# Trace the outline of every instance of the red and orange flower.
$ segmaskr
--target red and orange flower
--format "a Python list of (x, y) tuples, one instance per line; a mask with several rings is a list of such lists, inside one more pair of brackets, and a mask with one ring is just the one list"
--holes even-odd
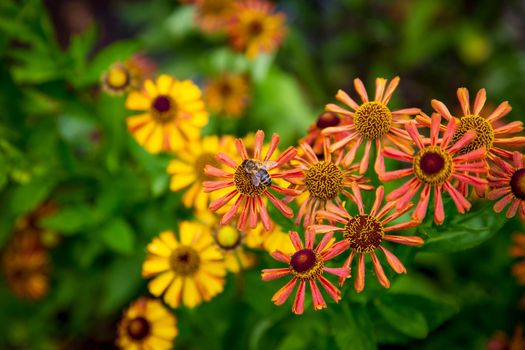
[(488, 194), (488, 198), (492, 200), (500, 199), (494, 204), (494, 210), (499, 213), (508, 205), (510, 205), (506, 213), (507, 218), (514, 217), (518, 211), (521, 218), (525, 220), (525, 156), (518, 152), (514, 152), (512, 165), (499, 158), (494, 159), (495, 166), (490, 169), (488, 179), (491, 190)]
[[(244, 230), (248, 223), (251, 228), (257, 226), (259, 216), (265, 229), (270, 231), (271, 221), (266, 206), (263, 202), (264, 197), (268, 198), (277, 209), (284, 215), (289, 218), (293, 217), (293, 212), (282, 200), (277, 198), (269, 189), (283, 195), (292, 197), (298, 195), (299, 191), (278, 186), (272, 181), (269, 185), (260, 179), (265, 173), (272, 179), (282, 179), (289, 182), (294, 178), (301, 176), (301, 170), (297, 169), (283, 170), (277, 170), (289, 162), (297, 153), (294, 147), (290, 147), (272, 162), (271, 158), (279, 143), (279, 138), (278, 134), (273, 134), (269, 148), (264, 157), (262, 157), (262, 150), (264, 139), (264, 132), (260, 130), (256, 132), (253, 157), (249, 157), (243, 140), (239, 138), (235, 141), (238, 153), (242, 161), (240, 164), (224, 153), (219, 153), (215, 156), (218, 161), (231, 169), (230, 171), (220, 169), (211, 165), (205, 167), (206, 175), (222, 178), (222, 180), (203, 182), (204, 192), (211, 192), (226, 188), (233, 188), (229, 193), (211, 203), (208, 209), (216, 211), (231, 201), (235, 202), (222, 218), (221, 224), (225, 224), (231, 221), (239, 211), (240, 215), (237, 222), (238, 229)], [(257, 169), (261, 170), (261, 174)]]
[(289, 297), (298, 283), (298, 287), (292, 309), (295, 314), (302, 314), (304, 310), (305, 291), (308, 285), (311, 291), (315, 310), (319, 310), (327, 307), (326, 303), (317, 284), (317, 280), (325, 290), (336, 303), (342, 298), (340, 292), (329, 280), (324, 277), (324, 273), (335, 275), (343, 279), (349, 277), (350, 271), (348, 267), (338, 268), (325, 267), (325, 263), (344, 252), (348, 247), (348, 243), (344, 241), (333, 244), (333, 233), (326, 233), (314, 250), (315, 236), (315, 232), (307, 229), (304, 246), (301, 241), (297, 232), (290, 231), (289, 235), (295, 249), (294, 254), (286, 254), (278, 250), (275, 251), (271, 254), (273, 258), (283, 263), (288, 264), (288, 268), (264, 269), (262, 272), (262, 280), (269, 281), (290, 275), (293, 278), (272, 297), (272, 301), (277, 305), (282, 305)]
[[(352, 163), (361, 144), (365, 143), (364, 155), (360, 163), (359, 170), (361, 174), (365, 173), (368, 167), (372, 144), (376, 146), (377, 154), (375, 162), (375, 169), (378, 173), (382, 168), (382, 146), (387, 140), (405, 151), (410, 153), (409, 137), (401, 127), (407, 121), (404, 116), (419, 113), (420, 108), (410, 108), (392, 111), (387, 106), (390, 99), (400, 81), (399, 77), (395, 77), (387, 86), (387, 80), (383, 78), (376, 78), (376, 90), (374, 100), (370, 101), (366, 90), (362, 81), (358, 78), (354, 80), (354, 85), (363, 102), (360, 106), (344, 90), (339, 90), (336, 97), (339, 101), (350, 107), (351, 111), (334, 104), (328, 104), (325, 110), (339, 114), (344, 121), (344, 125), (326, 128), (322, 131), (323, 135), (334, 135), (338, 141), (332, 144), (330, 150), (334, 151), (351, 144), (349, 151), (346, 156), (344, 162), (348, 164)], [(344, 137), (341, 137), (341, 133), (345, 133)]]
[[(375, 252), (378, 249), (383, 252), (388, 263), (397, 274), (406, 273), (406, 269), (402, 262), (391, 252), (381, 245), (385, 241), (412, 246), (421, 246), (424, 242), (422, 238), (415, 236), (408, 236), (385, 234), (392, 232), (415, 227), (420, 223), (416, 219), (386, 226), (390, 223), (399, 218), (412, 208), (412, 204), (408, 203), (403, 207), (396, 209), (396, 201), (391, 201), (381, 207), (384, 196), (384, 189), (381, 185), (376, 191), (376, 198), (371, 210), (367, 214), (361, 199), (357, 198), (357, 203), (359, 214), (355, 216), (350, 215), (346, 209), (341, 206), (329, 204), (326, 211), (319, 211), (318, 218), (329, 221), (327, 225), (314, 225), (310, 228), (316, 233), (322, 233), (341, 232), (351, 251), (343, 267), (349, 269), (355, 256), (357, 253), (358, 264), (354, 287), (357, 292), (363, 291), (365, 284), (365, 255), (370, 255), (376, 275), (381, 285), (385, 288), (389, 288), (390, 283)], [(341, 275), (338, 283), (343, 284), (346, 277)], [(345, 226), (336, 226), (337, 222)]]
[(379, 175), (380, 180), (386, 182), (405, 177), (411, 177), (410, 180), (387, 196), (387, 200), (398, 200), (398, 208), (403, 207), (415, 196), (418, 191), (422, 188), (419, 201), (412, 215), (415, 220), (422, 221), (426, 215), (431, 192), (434, 192), (434, 220), (436, 224), (442, 224), (445, 218), (445, 212), (443, 206), (442, 192), (447, 191), (461, 214), (470, 209), (471, 204), (459, 190), (452, 184), (453, 180), (479, 187), (486, 185), (486, 180), (481, 178), (477, 175), (472, 175), (468, 173), (482, 174), (488, 171), (485, 159), (485, 147), (462, 154), (458, 153), (476, 138), (476, 131), (469, 131), (455, 142), (453, 138), (457, 131), (457, 123), (455, 119), (450, 119), (442, 138), (439, 141), (439, 135), (441, 124), (441, 118), (440, 114), (434, 114), (431, 119), (430, 144), (426, 145), (416, 126), (416, 122), (412, 121), (405, 125), (411, 138), (419, 150), (417, 153), (400, 151), (392, 148), (387, 148), (383, 151), (385, 156), (399, 161), (411, 164), (409, 168), (388, 172), (382, 171)]

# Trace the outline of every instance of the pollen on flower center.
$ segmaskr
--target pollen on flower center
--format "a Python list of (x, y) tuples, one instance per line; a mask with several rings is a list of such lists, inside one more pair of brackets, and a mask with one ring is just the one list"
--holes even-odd
[(349, 241), (350, 247), (360, 253), (365, 253), (374, 251), (382, 242), (384, 235), (384, 230), (383, 226), (375, 217), (367, 215), (358, 215), (349, 220), (344, 229), (344, 238)]
[(381, 137), (388, 133), (393, 123), (393, 118), (389, 109), (383, 104), (376, 101), (363, 103), (355, 112), (353, 120), (356, 129), (360, 135), (368, 139), (376, 139)]
[(459, 151), (459, 154), (465, 154), (485, 146), (487, 153), (492, 148), (494, 140), (494, 131), (490, 122), (478, 115), (468, 115), (460, 118), (457, 127), (457, 129), (452, 138), (452, 143), (456, 143), (458, 141), (470, 130), (475, 130), (477, 135), (474, 140)]
[(451, 176), (453, 169), (453, 164), (451, 155), (446, 151), (440, 147), (436, 146), (429, 146), (418, 152), (414, 158), (413, 163), (413, 169), (417, 178), (426, 184), (435, 185), (443, 184)]
[(241, 244), (242, 238), (241, 234), (238, 230), (233, 227), (229, 226), (222, 226), (214, 236), (216, 242), (218, 246), (224, 250), (233, 250)]
[(185, 276), (192, 275), (199, 269), (200, 263), (200, 258), (197, 252), (194, 248), (187, 246), (181, 245), (175, 249), (172, 253), (170, 257), (170, 261), (171, 267), (176, 273)]
[(211, 153), (203, 153), (195, 160), (194, 165), (195, 174), (197, 174), (198, 178), (201, 182), (204, 181), (210, 181), (215, 178), (209, 176), (205, 174), (204, 170), (206, 165), (210, 165), (216, 168), (220, 168), (221, 167), (220, 163), (216, 160), (215, 155)]
[(151, 106), (152, 114), (153, 118), (159, 122), (164, 123), (171, 121), (175, 117), (176, 113), (176, 104), (170, 96), (164, 95), (158, 95), (152, 102)]
[(514, 196), (522, 200), (525, 200), (525, 168), (521, 168), (521, 169), (516, 170), (512, 176), (510, 181), (510, 185), (512, 192)]
[(290, 270), (293, 275), (297, 278), (305, 280), (314, 278), (320, 275), (324, 266), (323, 258), (317, 253), (311, 249), (301, 249), (293, 254), (290, 261)]
[(256, 187), (254, 184), (254, 180), (257, 175), (256, 175), (255, 171), (248, 171), (241, 165), (239, 165), (236, 170), (234, 174), (234, 183), (238, 191), (242, 194), (249, 197), (256, 197), (262, 195), (266, 190), (267, 186), (260, 182)]
[(308, 170), (305, 177), (305, 184), (307, 189), (313, 197), (323, 200), (333, 199), (343, 190), (343, 176), (342, 172), (337, 165), (331, 162), (321, 161), (311, 166)]
[(138, 341), (142, 340), (147, 337), (150, 333), (151, 326), (149, 322), (143, 317), (137, 317), (131, 320), (130, 320), (126, 329), (129, 336), (133, 339)]

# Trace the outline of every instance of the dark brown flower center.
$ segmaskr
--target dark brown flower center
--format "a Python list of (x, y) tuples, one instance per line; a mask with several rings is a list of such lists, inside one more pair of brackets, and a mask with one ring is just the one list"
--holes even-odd
[(460, 118), (456, 131), (453, 136), (451, 142), (455, 143), (461, 139), (468, 131), (475, 130), (477, 135), (473, 141), (460, 150), (459, 154), (464, 154), (478, 149), (485, 146), (486, 151), (489, 152), (493, 145), (494, 139), (494, 131), (492, 126), (489, 121), (478, 115), (468, 115)]
[(321, 161), (309, 167), (306, 173), (305, 180), (305, 184), (307, 189), (313, 197), (323, 200), (333, 199), (343, 190), (343, 176), (342, 172), (337, 165), (331, 162)]
[(361, 136), (371, 140), (379, 138), (388, 133), (393, 123), (393, 118), (389, 109), (383, 104), (376, 101), (363, 103), (355, 112), (353, 120), (356, 129)]
[(133, 319), (129, 321), (127, 328), (127, 332), (130, 338), (137, 341), (141, 341), (149, 335), (151, 330), (151, 326), (148, 320), (141, 316)]
[(525, 168), (521, 168), (521, 169), (516, 170), (512, 176), (510, 182), (510, 186), (513, 193), (518, 199), (525, 200)]
[(151, 107), (152, 115), (154, 119), (161, 123), (166, 123), (172, 120), (176, 113), (176, 104), (174, 100), (170, 97), (166, 95), (158, 95), (153, 101)]
[(294, 253), (290, 261), (290, 270), (292, 274), (296, 277), (300, 279), (310, 279), (314, 278), (318, 276), (322, 273), (322, 269), (324, 265), (323, 261), (320, 255), (311, 249), (305, 248), (307, 249), (302, 249)]
[(358, 215), (348, 221), (344, 229), (344, 238), (348, 240), (351, 248), (361, 253), (365, 252), (366, 253), (374, 251), (382, 242), (384, 235), (384, 228), (380, 221), (374, 217), (367, 215)]
[(189, 275), (193, 275), (199, 268), (200, 264), (200, 258), (198, 252), (194, 248), (187, 246), (181, 245), (172, 252), (170, 259), (170, 263), (173, 270), (178, 274), (185, 276)]
[(259, 20), (255, 20), (248, 24), (248, 31), (250, 35), (250, 36), (255, 37), (259, 36), (263, 31), (264, 27), (262, 22)]
[(317, 128), (322, 129), (339, 125), (340, 121), (340, 119), (338, 115), (332, 112), (324, 112), (319, 116), (317, 121), (316, 124)]
[(451, 176), (453, 169), (453, 165), (452, 158), (448, 152), (438, 146), (429, 146), (418, 152), (414, 158), (413, 163), (413, 169), (415, 174), (418, 179), (427, 184), (436, 185), (441, 185)]

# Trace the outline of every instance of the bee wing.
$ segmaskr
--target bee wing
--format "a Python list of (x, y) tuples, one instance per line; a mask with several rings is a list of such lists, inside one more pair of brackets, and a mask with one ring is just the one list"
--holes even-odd
[(264, 161), (263, 164), (263, 165), (266, 169), (267, 170), (273, 166), (277, 164), (277, 162), (269, 160), (268, 161)]
[(260, 178), (257, 174), (253, 174), (255, 175), (252, 175), (252, 182), (255, 187), (259, 186), (259, 185), (261, 181), (260, 182)]

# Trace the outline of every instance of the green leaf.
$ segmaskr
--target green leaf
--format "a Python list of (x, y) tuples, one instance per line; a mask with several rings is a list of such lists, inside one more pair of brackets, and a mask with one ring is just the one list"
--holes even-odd
[(24, 214), (33, 209), (47, 197), (55, 184), (55, 178), (48, 176), (31, 179), (33, 180), (28, 183), (17, 187), (12, 194), (10, 204), (11, 212), (15, 215), (19, 215)]
[(420, 310), (409, 303), (401, 303), (394, 297), (389, 295), (385, 295), (380, 299), (376, 299), (374, 304), (381, 316), (394, 328), (400, 332), (411, 337), (421, 339), (425, 338), (429, 332), (427, 320), (424, 315)]
[(125, 254), (131, 254), (133, 251), (135, 240), (134, 232), (127, 222), (120, 218), (119, 219), (115, 219), (102, 228), (101, 235), (103, 241), (107, 247), (113, 250), (118, 253)]
[(335, 341), (340, 349), (372, 350), (377, 348), (375, 337), (373, 333), (373, 326), (370, 320), (364, 305), (344, 302), (341, 304), (342, 310), (337, 310), (332, 318), (335, 335)]
[(45, 228), (57, 231), (62, 234), (67, 235), (77, 234), (84, 231), (88, 230), (101, 220), (99, 216), (93, 209), (86, 205), (76, 205), (78, 206), (67, 207), (60, 210), (55, 214), (41, 220), (41, 224)]
[(429, 236), (421, 250), (423, 251), (444, 252), (456, 252), (472, 248), (486, 241), (501, 229), (506, 221), (504, 216), (494, 212), (491, 206), (487, 205), (484, 209), (478, 210), (474, 210), (470, 213), (460, 217), (455, 221), (443, 226), (435, 226), (435, 225), (424, 227), (420, 226), (417, 230)]

